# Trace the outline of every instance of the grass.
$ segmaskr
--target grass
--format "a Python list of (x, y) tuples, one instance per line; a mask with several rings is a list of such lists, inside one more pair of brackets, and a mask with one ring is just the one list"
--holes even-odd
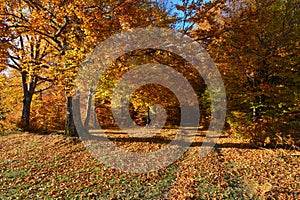
[[(277, 149), (253, 149), (244, 142), (238, 139), (224, 137), (219, 139), (218, 144), (222, 153), (213, 151), (207, 157), (199, 158), (198, 153), (200, 146), (195, 144), (200, 144), (203, 139), (202, 133), (195, 138), (194, 145), (175, 162), (167, 167), (154, 172), (139, 174), (126, 173), (106, 166), (94, 159), (79, 141), (59, 135), (42, 135), (27, 133), (12, 134), (0, 136), (0, 199), (35, 199), (39, 198), (54, 199), (167, 199), (298, 199), (300, 194), (299, 152), (291, 150)], [(116, 140), (115, 144), (121, 147), (143, 152), (156, 150), (163, 147), (156, 135), (156, 140), (123, 140)], [(126, 138), (125, 134), (120, 135), (114, 133), (109, 137)], [(172, 135), (170, 130), (160, 136), (168, 140), (167, 135)]]

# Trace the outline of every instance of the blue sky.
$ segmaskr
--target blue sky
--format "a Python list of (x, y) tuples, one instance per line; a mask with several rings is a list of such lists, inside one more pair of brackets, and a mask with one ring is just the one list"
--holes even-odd
[[(183, 17), (183, 15), (184, 13), (175, 9), (174, 9), (174, 5), (177, 4), (182, 5), (182, 0), (167, 0), (167, 1), (174, 10), (173, 11), (173, 13), (177, 13), (177, 16), (182, 17)], [(179, 22), (178, 24), (177, 22), (176, 29), (181, 29), (182, 27), (183, 22)], [(211, 1), (212, 0), (203, 0), (203, 3)], [(186, 23), (187, 26), (190, 23)], [(193, 0), (188, 0), (191, 1)]]

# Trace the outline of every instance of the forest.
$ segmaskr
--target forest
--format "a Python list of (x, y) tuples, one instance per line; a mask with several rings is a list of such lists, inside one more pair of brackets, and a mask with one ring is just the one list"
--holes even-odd
[[(300, 0), (102, 0), (0, 0), (0, 151), (0, 199), (22, 198), (48, 198), (135, 199), (298, 199), (300, 194), (299, 164), (300, 148), (300, 10)], [(164, 149), (175, 137), (183, 123), (189, 124), (194, 120), (183, 122), (182, 98), (177, 96), (173, 90), (163, 85), (152, 83), (143, 84), (134, 91), (134, 85), (144, 81), (152, 71), (163, 76), (160, 80), (175, 81), (172, 77), (154, 66), (167, 66), (185, 78), (192, 88), (197, 101), (189, 115), (197, 116), (196, 134), (187, 151), (176, 161), (158, 170), (140, 174), (131, 173), (108, 167), (89, 154), (88, 147), (81, 136), (82, 132), (102, 129), (107, 138), (120, 148), (130, 152), (146, 153)], [(195, 43), (190, 47), (198, 46), (204, 48), (221, 78), (226, 104), (214, 101), (212, 92), (218, 94), (218, 88), (211, 89), (206, 79), (189, 60), (192, 55), (182, 47), (178, 47), (180, 55), (166, 49), (146, 48), (134, 49), (116, 57), (120, 49), (143, 45), (149, 40), (163, 41), (154, 34), (140, 40), (142, 44), (126, 42), (107, 48), (104, 44), (112, 38), (122, 38), (122, 34), (133, 34), (141, 30), (155, 29), (156, 27), (186, 37)], [(99, 63), (108, 63), (102, 75), (94, 80), (85, 74), (85, 82), (96, 86), (88, 88), (85, 101), (76, 84), (80, 70), (94, 62), (91, 58), (95, 49), (100, 52), (109, 51), (111, 55), (99, 54)], [(205, 157), (199, 158), (197, 152), (206, 141), (204, 136), (208, 135), (217, 110), (224, 111), (224, 122), (212, 151)], [(147, 67), (147, 63), (155, 65), (129, 78), (132, 83), (124, 86), (127, 90), (132, 90), (126, 108), (127, 114), (123, 114), (122, 105), (115, 105), (117, 98), (121, 103), (124, 99), (114, 96), (114, 90), (129, 73), (140, 66)], [(139, 127), (136, 137), (125, 133), (118, 121)], [(147, 132), (155, 129), (158, 133), (152, 137), (146, 137)], [(178, 91), (186, 91), (176, 78)], [(87, 68), (90, 75), (98, 74), (94, 68)], [(207, 76), (217, 82), (208, 69)]]

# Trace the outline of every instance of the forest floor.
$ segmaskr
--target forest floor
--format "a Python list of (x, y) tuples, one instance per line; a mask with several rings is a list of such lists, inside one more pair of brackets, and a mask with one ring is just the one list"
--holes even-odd
[[(198, 151), (205, 135), (199, 134), (194, 138), (194, 142), (188, 150), (174, 163), (157, 171), (139, 174), (130, 173), (110, 168), (93, 158), (90, 153), (79, 139), (68, 138), (58, 134), (47, 135), (28, 133), (15, 133), (0, 137), (0, 199), (86, 199), (200, 199), (300, 199), (300, 152), (295, 150), (277, 149), (264, 149), (254, 148), (248, 145), (247, 141), (241, 139), (223, 136), (218, 139), (218, 151), (213, 151), (205, 157), (200, 158)], [(166, 130), (159, 136), (145, 140), (116, 140), (116, 146), (142, 152), (157, 150), (165, 145), (164, 140), (171, 139), (174, 135), (173, 130)], [(115, 134), (110, 134), (110, 138), (124, 138), (126, 134)]]

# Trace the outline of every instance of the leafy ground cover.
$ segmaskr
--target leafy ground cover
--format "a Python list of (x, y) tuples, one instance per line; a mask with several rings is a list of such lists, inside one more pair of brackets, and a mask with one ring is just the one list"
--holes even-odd
[[(300, 199), (300, 169), (299, 165), (300, 157), (300, 152), (295, 150), (275, 149), (257, 149), (250, 146), (244, 140), (222, 136), (218, 142), (218, 150), (211, 152), (207, 157), (199, 158), (198, 151), (203, 138), (202, 133), (197, 136), (189, 150), (170, 166), (155, 172), (140, 174), (125, 173), (118, 170), (109, 168), (94, 159), (78, 139), (68, 138), (58, 134), (42, 135), (27, 133), (17, 133), (0, 137), (0, 199), (35, 199), (39, 198), (56, 199), (141, 199)], [(173, 138), (173, 130), (166, 130), (158, 137), (146, 140), (121, 140), (125, 134), (111, 134), (110, 137), (118, 138), (116, 144), (132, 151), (151, 151), (162, 147), (163, 141)]]

